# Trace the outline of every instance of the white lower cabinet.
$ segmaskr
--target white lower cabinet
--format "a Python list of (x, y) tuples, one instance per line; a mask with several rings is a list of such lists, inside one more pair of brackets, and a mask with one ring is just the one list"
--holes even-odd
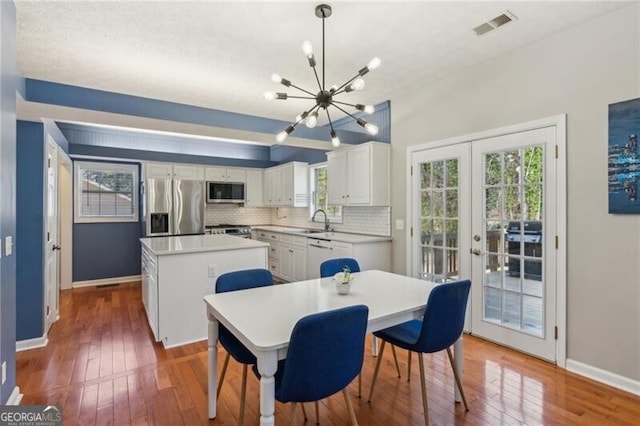
[(306, 248), (307, 237), (294, 236), (284, 233), (261, 231), (257, 231), (257, 239), (261, 241), (268, 242), (270, 246), (268, 251), (269, 255), (268, 264), (269, 269), (275, 277), (288, 282), (301, 281), (306, 279), (306, 263), (307, 259)]
[(189, 252), (177, 254), (153, 254), (143, 244), (141, 257), (142, 271), (142, 297), (149, 325), (156, 341), (161, 341), (166, 348), (187, 344), (207, 338), (207, 321), (202, 300), (204, 296), (215, 292), (215, 281), (219, 275), (228, 272), (246, 269), (263, 268), (267, 267), (267, 247), (258, 247), (230, 249), (201, 252)]
[(157, 257), (143, 246), (142, 245), (141, 266), (142, 283), (141, 287), (142, 295), (142, 300), (147, 316), (149, 325), (156, 341), (158, 340), (158, 307), (157, 284)]
[(306, 237), (300, 237), (287, 235), (283, 235), (281, 239), (279, 252), (280, 260), (280, 277), (285, 280), (293, 282), (296, 281), (301, 281), (306, 279)]

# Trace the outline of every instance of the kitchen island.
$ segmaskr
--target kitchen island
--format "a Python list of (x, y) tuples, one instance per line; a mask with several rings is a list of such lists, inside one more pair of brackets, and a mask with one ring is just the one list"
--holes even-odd
[(142, 298), (150, 327), (156, 341), (162, 341), (165, 348), (176, 346), (207, 339), (207, 323), (202, 304), (203, 296), (214, 293), (215, 281), (220, 274), (238, 270), (256, 268), (267, 268), (268, 250), (269, 245), (263, 242), (226, 235), (192, 235), (145, 238), (140, 239), (142, 252)]

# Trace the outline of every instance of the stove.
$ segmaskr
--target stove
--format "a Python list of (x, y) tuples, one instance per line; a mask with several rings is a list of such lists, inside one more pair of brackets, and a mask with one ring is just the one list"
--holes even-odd
[(251, 238), (251, 230), (249, 225), (220, 224), (214, 225), (205, 226), (205, 232), (208, 234), (224, 234), (241, 237), (242, 238)]

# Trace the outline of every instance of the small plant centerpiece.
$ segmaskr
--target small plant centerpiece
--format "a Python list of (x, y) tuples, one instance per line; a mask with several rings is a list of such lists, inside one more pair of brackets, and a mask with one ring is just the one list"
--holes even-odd
[(335, 282), (336, 288), (338, 294), (345, 295), (350, 292), (351, 283), (353, 279), (350, 268), (347, 266), (345, 266), (342, 271), (335, 274), (333, 278)]

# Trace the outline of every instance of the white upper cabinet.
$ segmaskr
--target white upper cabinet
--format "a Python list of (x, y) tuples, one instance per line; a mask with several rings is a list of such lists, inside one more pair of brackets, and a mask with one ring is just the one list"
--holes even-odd
[(177, 164), (173, 166), (173, 177), (177, 179), (192, 180), (204, 180), (204, 167), (192, 165)]
[(206, 181), (222, 182), (245, 183), (247, 178), (245, 169), (236, 168), (218, 167), (206, 167), (205, 173)]
[(268, 206), (307, 207), (309, 202), (308, 183), (308, 164), (301, 162), (291, 162), (286, 164), (269, 168), (264, 171), (264, 205)]
[(263, 171), (258, 169), (247, 169), (246, 172), (245, 199), (246, 197), (245, 206), (250, 207), (259, 207), (264, 206), (263, 195)]
[(390, 202), (390, 144), (375, 142), (370, 142), (341, 150), (327, 153), (327, 182), (328, 200), (330, 204), (343, 205), (376, 206), (388, 206)]
[(171, 179), (173, 176), (173, 165), (169, 163), (153, 163), (147, 162), (144, 163), (145, 177), (148, 178), (160, 178)]
[(146, 162), (144, 165), (146, 178), (159, 178), (170, 179), (172, 178), (190, 180), (204, 180), (204, 166), (182, 164), (160, 163)]

